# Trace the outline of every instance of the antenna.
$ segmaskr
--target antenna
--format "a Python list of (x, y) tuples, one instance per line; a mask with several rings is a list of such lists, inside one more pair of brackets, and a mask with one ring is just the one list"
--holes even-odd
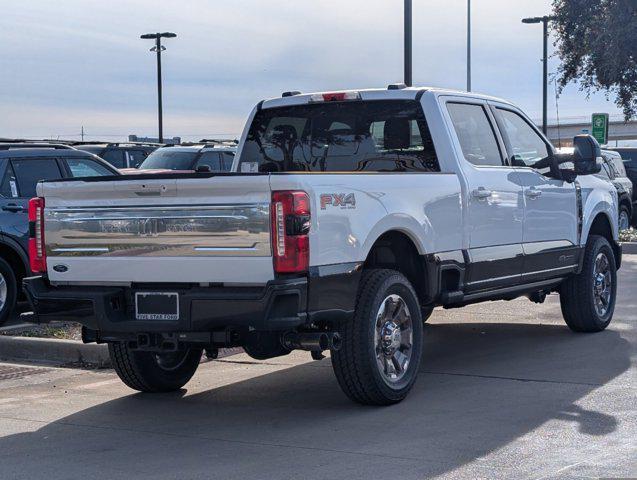
[(556, 78), (553, 79), (554, 82), (555, 98), (556, 111), (557, 121), (558, 143), (558, 148), (561, 148), (561, 136), (560, 127), (559, 108), (558, 99), (559, 97)]

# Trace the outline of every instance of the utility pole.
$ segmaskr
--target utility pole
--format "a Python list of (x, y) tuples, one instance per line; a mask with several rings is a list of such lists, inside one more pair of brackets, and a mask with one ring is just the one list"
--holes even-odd
[(545, 16), (541, 17), (534, 17), (521, 19), (524, 24), (535, 24), (542, 23), (543, 25), (543, 87), (543, 109), (542, 130), (545, 135), (547, 132), (547, 115), (548, 93), (548, 23), (556, 18), (553, 16)]
[(142, 39), (155, 39), (155, 46), (150, 49), (151, 52), (156, 52), (157, 62), (157, 82), (158, 104), (158, 137), (159, 143), (163, 143), (163, 118), (162, 95), (162, 85), (161, 62), (161, 52), (167, 49), (161, 45), (161, 38), (175, 38), (177, 34), (169, 32), (162, 33), (152, 33), (141, 35)]
[(404, 82), (406, 86), (412, 86), (412, 0), (404, 0)]
[(472, 88), (471, 83), (471, 0), (467, 0), (467, 91), (470, 92)]
[(81, 141), (84, 142), (84, 128), (85, 127), (81, 126)]

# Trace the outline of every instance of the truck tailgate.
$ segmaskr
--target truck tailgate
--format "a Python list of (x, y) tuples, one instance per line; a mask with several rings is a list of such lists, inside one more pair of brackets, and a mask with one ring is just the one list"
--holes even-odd
[(236, 174), (204, 178), (166, 177), (155, 179), (139, 179), (123, 177), (116, 180), (43, 182), (38, 187), (38, 195), (45, 198), (44, 224), (48, 276), (53, 283), (127, 284), (132, 282), (165, 283), (177, 282), (198, 283), (246, 283), (246, 271), (250, 272), (250, 283), (263, 284), (274, 277), (271, 254), (269, 209), (271, 196), (268, 176)]

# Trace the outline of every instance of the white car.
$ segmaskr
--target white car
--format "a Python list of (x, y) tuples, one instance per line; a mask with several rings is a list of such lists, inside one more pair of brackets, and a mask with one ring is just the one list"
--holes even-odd
[(565, 323), (577, 333), (605, 330), (613, 316), (622, 251), (618, 242), (617, 193), (611, 184), (598, 177), (600, 148), (592, 136), (576, 136), (574, 155), (557, 155), (548, 141), (519, 109), (505, 101), (482, 95), (437, 89), (391, 87), (383, 89), (286, 95), (259, 103), (249, 118), (230, 174), (166, 175), (159, 177), (47, 181), (38, 184), (38, 197), (31, 201), (31, 269), (40, 275), (24, 280), (25, 290), (37, 321), (71, 320), (81, 322), (86, 342), (108, 343), (114, 368), (127, 386), (142, 391), (168, 391), (183, 387), (195, 372), (203, 349), (240, 345), (254, 358), (265, 359), (303, 348), (318, 360), (327, 349), (340, 386), (353, 401), (384, 406), (404, 399), (416, 379), (422, 353), (423, 322), (435, 306), (454, 308), (477, 302), (524, 296), (541, 303), (549, 293), (559, 292)]

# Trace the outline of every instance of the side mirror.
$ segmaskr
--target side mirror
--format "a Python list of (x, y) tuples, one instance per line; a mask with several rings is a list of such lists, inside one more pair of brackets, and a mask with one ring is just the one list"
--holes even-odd
[(601, 166), (597, 159), (601, 159), (601, 151), (600, 146), (596, 139), (590, 135), (583, 134), (575, 136), (573, 141), (574, 149), (573, 157), (574, 171), (577, 175), (587, 175), (599, 173), (601, 170)]
[(198, 165), (196, 168), (196, 172), (199, 173), (210, 173), (211, 171), (211, 169), (209, 165)]

